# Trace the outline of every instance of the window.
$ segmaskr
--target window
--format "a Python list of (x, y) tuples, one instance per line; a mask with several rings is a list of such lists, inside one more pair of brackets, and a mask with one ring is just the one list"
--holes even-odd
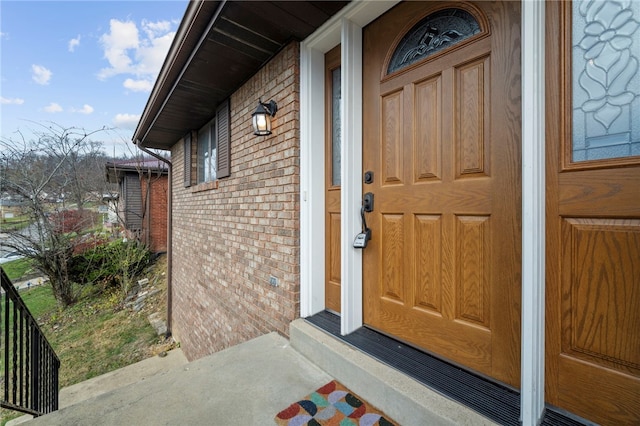
[(341, 114), (341, 67), (339, 66), (331, 71), (331, 132), (332, 144), (331, 148), (332, 158), (332, 186), (341, 186), (341, 124), (340, 120)]
[(197, 141), (198, 145), (197, 148), (197, 179), (198, 183), (211, 181), (216, 179), (217, 163), (217, 149), (216, 118), (206, 125), (198, 132)]
[(230, 176), (230, 105), (228, 99), (217, 108), (216, 113), (212, 120), (196, 132), (192, 131), (184, 137), (184, 183), (186, 187)]

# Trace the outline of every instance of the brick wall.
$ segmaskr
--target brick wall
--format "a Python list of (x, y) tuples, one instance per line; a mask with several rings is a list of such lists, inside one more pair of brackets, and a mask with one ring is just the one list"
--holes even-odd
[[(296, 42), (287, 47), (231, 96), (231, 176), (218, 180), (218, 185), (200, 185), (184, 188), (184, 154), (182, 141), (177, 142), (172, 149), (174, 202), (173, 207), (173, 331), (187, 357), (192, 360), (272, 331), (288, 334), (288, 324), (299, 315), (299, 48)], [(264, 101), (275, 100), (279, 108), (273, 123), (273, 135), (266, 137), (253, 136), (250, 119), (260, 96)], [(278, 280), (278, 287), (271, 286), (269, 282), (271, 276)]]
[[(153, 173), (151, 177), (146, 172), (141, 182), (142, 187), (143, 205), (146, 209), (145, 216), (143, 220), (143, 229), (144, 239), (149, 245), (151, 252), (162, 252), (167, 250), (167, 221), (168, 179), (167, 175), (159, 176)], [(148, 182), (150, 182), (149, 193), (149, 201), (146, 200)]]

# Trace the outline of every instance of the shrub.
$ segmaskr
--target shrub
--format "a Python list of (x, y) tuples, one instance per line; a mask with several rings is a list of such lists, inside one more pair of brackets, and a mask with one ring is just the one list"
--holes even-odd
[(135, 240), (117, 240), (112, 242), (97, 244), (80, 254), (73, 256), (70, 263), (70, 269), (73, 281), (80, 283), (87, 283), (100, 284), (106, 287), (119, 287), (124, 295), (130, 290), (132, 282), (135, 276), (141, 273), (150, 262), (151, 254), (145, 245)]
[(72, 233), (79, 233), (84, 230), (93, 226), (96, 221), (96, 213), (88, 210), (64, 210), (49, 214), (49, 219), (53, 226), (53, 232), (61, 234)]

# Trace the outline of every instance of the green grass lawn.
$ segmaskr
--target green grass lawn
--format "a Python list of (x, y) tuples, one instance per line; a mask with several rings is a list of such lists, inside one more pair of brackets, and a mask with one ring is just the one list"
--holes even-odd
[(17, 216), (12, 218), (3, 218), (0, 222), (0, 231), (6, 232), (7, 231), (14, 231), (26, 228), (30, 223), (29, 216)]
[(60, 374), (60, 386), (65, 387), (131, 364), (152, 355), (148, 353), (148, 348), (159, 341), (155, 331), (143, 313), (134, 313), (126, 309), (119, 309), (120, 298), (113, 294), (105, 294), (97, 298), (89, 297), (82, 299), (75, 305), (66, 309), (53, 312), (44, 322), (42, 328), (62, 362)]
[(24, 290), (19, 293), (32, 314), (36, 319), (49, 314), (57, 310), (58, 308), (56, 301), (49, 286), (41, 286), (37, 287), (34, 287), (29, 290)]
[(23, 276), (32, 270), (32, 263), (30, 259), (23, 258), (4, 263), (1, 266), (5, 271), (10, 280), (13, 282), (20, 280)]

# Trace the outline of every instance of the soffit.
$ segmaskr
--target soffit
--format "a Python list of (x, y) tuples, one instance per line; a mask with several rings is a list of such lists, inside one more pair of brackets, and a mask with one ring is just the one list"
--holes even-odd
[(200, 128), (210, 120), (219, 104), (228, 97), (291, 41), (302, 41), (349, 2), (343, 1), (191, 1), (188, 7), (133, 137), (142, 147), (168, 149), (189, 131)]

